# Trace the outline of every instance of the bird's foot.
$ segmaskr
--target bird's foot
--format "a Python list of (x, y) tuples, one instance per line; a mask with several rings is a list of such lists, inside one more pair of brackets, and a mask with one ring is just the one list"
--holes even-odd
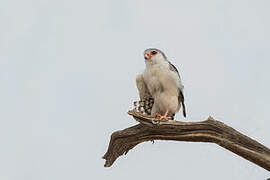
[(170, 118), (164, 115), (162, 116), (161, 114), (157, 114), (157, 118), (159, 118), (159, 120), (164, 120), (162, 119), (167, 120)]
[(160, 120), (165, 119), (163, 120), (168, 120), (172, 118), (168, 116), (168, 109), (162, 117), (162, 115), (158, 113), (157, 116), (159, 119)]

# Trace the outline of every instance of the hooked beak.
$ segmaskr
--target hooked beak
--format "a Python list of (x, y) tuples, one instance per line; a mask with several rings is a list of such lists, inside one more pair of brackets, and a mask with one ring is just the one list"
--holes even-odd
[(145, 60), (150, 60), (152, 57), (153, 56), (149, 53), (150, 54), (146, 53), (144, 55)]

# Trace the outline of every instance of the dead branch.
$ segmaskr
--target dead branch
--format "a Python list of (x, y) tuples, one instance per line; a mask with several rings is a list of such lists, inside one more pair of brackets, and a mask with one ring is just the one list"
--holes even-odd
[(269, 171), (270, 171), (270, 149), (230, 127), (221, 122), (217, 121), (210, 117), (206, 121), (196, 122), (165, 121), (159, 121), (155, 118), (143, 115), (135, 111), (129, 111), (128, 114), (133, 116), (135, 120), (141, 124), (136, 125), (120, 131), (115, 132), (112, 134), (108, 149), (103, 157), (106, 161), (104, 167), (110, 167), (118, 157), (124, 154), (141, 142), (157, 140), (171, 140), (178, 141), (201, 142), (206, 142), (215, 143), (248, 160)]

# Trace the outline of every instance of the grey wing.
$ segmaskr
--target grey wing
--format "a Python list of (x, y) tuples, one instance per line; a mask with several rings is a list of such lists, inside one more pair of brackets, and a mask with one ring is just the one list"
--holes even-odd
[(183, 87), (183, 85), (182, 85), (179, 73), (176, 67), (169, 61), (167, 62), (169, 62), (169, 66), (170, 70), (176, 72), (179, 78), (180, 84), (181, 87), (178, 88), (179, 92), (178, 98), (178, 102), (181, 103), (182, 106), (183, 116), (186, 117), (186, 110), (184, 102)]
[(142, 74), (141, 74), (137, 76), (136, 79), (136, 85), (139, 92), (139, 95), (141, 100), (146, 99), (148, 99), (152, 97), (149, 91), (145, 82)]
[(170, 70), (176, 72), (178, 75), (180, 77), (179, 73), (176, 67), (169, 61), (168, 60)]

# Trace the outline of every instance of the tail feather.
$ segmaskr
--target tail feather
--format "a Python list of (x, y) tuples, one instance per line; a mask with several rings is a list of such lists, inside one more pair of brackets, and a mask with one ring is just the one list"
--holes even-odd
[(186, 110), (185, 106), (184, 101), (180, 102), (182, 103), (182, 106), (183, 116), (186, 117)]
[(183, 109), (182, 112), (183, 110), (183, 116), (186, 117), (186, 110), (184, 102), (184, 97), (183, 93), (181, 89), (179, 89), (179, 92), (178, 101), (182, 103), (181, 104)]

